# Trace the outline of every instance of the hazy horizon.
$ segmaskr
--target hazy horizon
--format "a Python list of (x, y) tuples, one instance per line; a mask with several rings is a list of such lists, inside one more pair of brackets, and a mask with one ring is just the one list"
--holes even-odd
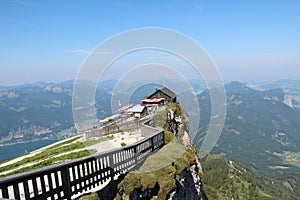
[[(224, 84), (227, 84), (231, 82), (239, 82), (247, 84), (256, 83), (272, 82), (281, 81), (293, 81), (300, 80), (300, 78), (288, 78), (284, 79), (270, 79), (252, 80), (240, 80), (236, 79), (228, 80), (223, 80)], [(32, 85), (40, 83), (51, 84), (59, 84), (71, 81), (75, 81), (75, 79), (65, 79), (67, 80), (49, 81), (42, 81), (44, 80), (28, 82), (18, 84), (14, 84), (8, 85), (10, 84), (4, 84), (0, 85), (0, 87), (16, 87), (26, 85)], [(109, 81), (119, 81), (118, 79), (111, 78), (107, 79), (101, 80), (102, 82)], [(201, 79), (189, 79), (189, 81), (200, 81), (200, 83), (201, 83), (205, 82)], [(150, 82), (149, 84), (151, 84)]]

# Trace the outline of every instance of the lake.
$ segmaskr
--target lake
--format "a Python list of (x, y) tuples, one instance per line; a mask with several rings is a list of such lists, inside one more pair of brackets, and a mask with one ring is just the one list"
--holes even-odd
[(37, 140), (39, 141), (34, 141), (25, 143), (12, 145), (6, 146), (0, 146), (0, 161), (6, 160), (9, 159), (23, 155), (26, 152), (24, 151), (30, 152), (37, 149), (44, 147), (55, 142), (57, 142), (57, 140)]

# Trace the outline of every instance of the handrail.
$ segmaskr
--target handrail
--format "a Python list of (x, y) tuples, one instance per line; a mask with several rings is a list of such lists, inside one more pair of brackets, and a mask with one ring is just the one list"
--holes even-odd
[(164, 131), (144, 124), (150, 121), (148, 120), (143, 124), (144, 130), (148, 129), (148, 132), (156, 132), (133, 144), (124, 147), (106, 151), (89, 156), (70, 161), (18, 174), (6, 177), (0, 179), (0, 198), (19, 199), (70, 199), (74, 196), (100, 186), (114, 179), (114, 177), (131, 169), (136, 166), (154, 151), (160, 148), (164, 145)]

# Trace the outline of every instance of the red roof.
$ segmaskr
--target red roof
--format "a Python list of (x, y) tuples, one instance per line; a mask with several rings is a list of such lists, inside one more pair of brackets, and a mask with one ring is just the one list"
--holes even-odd
[(164, 98), (154, 98), (152, 99), (143, 99), (142, 102), (149, 103), (158, 103), (164, 100)]

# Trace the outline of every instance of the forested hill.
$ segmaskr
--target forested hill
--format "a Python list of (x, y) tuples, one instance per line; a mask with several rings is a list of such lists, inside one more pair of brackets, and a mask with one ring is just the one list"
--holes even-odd
[[(249, 87), (245, 84), (237, 82), (232, 82), (225, 86), (227, 98), (227, 112), (225, 121), (225, 125), (216, 147), (213, 149), (213, 153), (219, 155), (211, 155), (202, 160), (204, 176), (204, 189), (210, 199), (255, 199), (277, 199), (292, 200), (299, 199), (300, 194), (300, 112), (298, 107), (299, 103), (294, 99), (284, 90), (276, 88), (269, 90), (256, 90)], [(199, 103), (201, 106), (201, 118), (200, 123), (201, 127), (205, 127), (209, 123), (210, 115), (210, 97), (208, 92), (205, 91), (198, 96)], [(200, 137), (204, 135), (204, 131), (199, 133)]]
[[(300, 148), (300, 110), (293, 105), (294, 100), (291, 100), (290, 96), (284, 93), (282, 89), (277, 89), (260, 91), (252, 89), (241, 83), (237, 82), (232, 82), (226, 86), (227, 100), (227, 112), (225, 125), (217, 146), (213, 151), (215, 153), (221, 153), (225, 154), (227, 158), (240, 162), (252, 169), (269, 173), (277, 172), (280, 173), (285, 173), (289, 172), (296, 173), (300, 172), (299, 156)], [(198, 97), (201, 107), (201, 126), (205, 126), (208, 122), (210, 114), (210, 97), (208, 92), (203, 92)]]
[(208, 155), (205, 159), (201, 160), (204, 175), (203, 178), (205, 192), (209, 199), (216, 200), (231, 199), (233, 198), (237, 200), (243, 199), (268, 200), (295, 200), (300, 199), (300, 193), (299, 189), (300, 185), (300, 177), (296, 175), (284, 175), (270, 176), (262, 175), (235, 162), (231, 161), (220, 155)]

